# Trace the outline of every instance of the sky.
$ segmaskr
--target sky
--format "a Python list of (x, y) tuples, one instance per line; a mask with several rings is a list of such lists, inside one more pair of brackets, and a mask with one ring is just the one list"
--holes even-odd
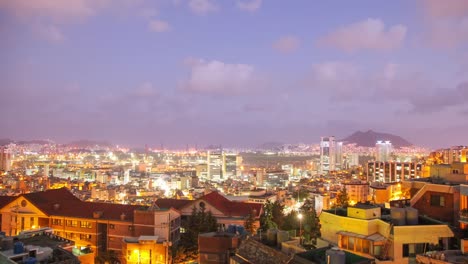
[(437, 0), (390, 1), (224, 0), (0, 0), (0, 138), (25, 139), (51, 139), (62, 142), (80, 139), (104, 140), (119, 144), (177, 147), (214, 145), (233, 146), (255, 146), (271, 141), (290, 143), (317, 143), (322, 136), (334, 135), (340, 138), (359, 130), (372, 130), (400, 135), (415, 144), (430, 147), (443, 147), (468, 144), (468, 0), (441, 1)]

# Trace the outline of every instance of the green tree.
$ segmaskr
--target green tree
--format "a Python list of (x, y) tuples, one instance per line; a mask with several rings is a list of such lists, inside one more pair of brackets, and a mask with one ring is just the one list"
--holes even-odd
[(212, 215), (211, 211), (206, 212), (206, 208), (202, 202), (199, 209), (194, 206), (192, 209), (192, 213), (187, 220), (182, 222), (182, 228), (186, 231), (181, 236), (181, 245), (187, 249), (198, 249), (198, 235), (202, 233), (212, 232), (217, 231), (217, 222), (216, 218)]
[(269, 201), (266, 202), (263, 209), (263, 212), (260, 218), (260, 227), (261, 229), (266, 231), (266, 230), (274, 228), (277, 228), (278, 226), (273, 220), (273, 203), (272, 203)]
[(284, 216), (285, 218), (284, 211), (284, 205), (282, 205), (279, 201), (275, 201), (272, 206), (272, 218), (273, 222), (275, 222), (277, 226), (281, 227), (284, 223)]
[(338, 194), (337, 194), (335, 206), (339, 208), (347, 208), (349, 205), (349, 197), (347, 193), (346, 187), (344, 185), (342, 189)]
[(321, 235), (321, 230), (320, 232), (321, 226), (320, 221), (317, 215), (316, 211), (314, 207), (311, 207), (309, 211), (305, 211), (304, 221), (303, 224), (303, 228), (304, 232), (303, 232), (306, 244), (310, 243), (311, 244), (315, 246), (317, 244), (317, 240)]
[(292, 230), (299, 229), (299, 223), (298, 214), (296, 211), (292, 211), (284, 217), (284, 221), (282, 226), (280, 228), (283, 230)]

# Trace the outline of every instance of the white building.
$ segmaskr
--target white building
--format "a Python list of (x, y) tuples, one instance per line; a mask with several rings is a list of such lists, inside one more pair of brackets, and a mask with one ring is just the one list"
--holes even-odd
[(391, 157), (392, 145), (390, 141), (377, 141), (376, 146), (376, 161), (381, 162), (386, 162), (391, 160)]
[(334, 171), (342, 169), (343, 159), (343, 154), (342, 150), (343, 142), (336, 142), (334, 135), (329, 137), (322, 137), (320, 145), (320, 170), (319, 168), (320, 173), (325, 174), (331, 171)]

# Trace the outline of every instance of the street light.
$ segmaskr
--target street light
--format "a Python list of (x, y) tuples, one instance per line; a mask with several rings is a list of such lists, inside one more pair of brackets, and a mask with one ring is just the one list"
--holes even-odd
[(302, 245), (302, 220), (303, 216), (300, 212), (298, 215), (298, 217), (300, 224), (300, 230), (299, 234), (300, 240), (300, 245)]

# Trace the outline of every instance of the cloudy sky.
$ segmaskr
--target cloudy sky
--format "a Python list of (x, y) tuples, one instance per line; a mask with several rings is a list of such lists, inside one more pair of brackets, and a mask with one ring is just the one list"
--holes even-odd
[(346, 136), (357, 130), (373, 130), (398, 134), (419, 145), (436, 147), (468, 143), (468, 0), (387, 1), (227, 0), (0, 0), (0, 137), (19, 139), (48, 138), (63, 142), (78, 139), (108, 140), (119, 144), (181, 147), (187, 145), (221, 144), (225, 146), (254, 146), (267, 141), (315, 143), (323, 135)]

